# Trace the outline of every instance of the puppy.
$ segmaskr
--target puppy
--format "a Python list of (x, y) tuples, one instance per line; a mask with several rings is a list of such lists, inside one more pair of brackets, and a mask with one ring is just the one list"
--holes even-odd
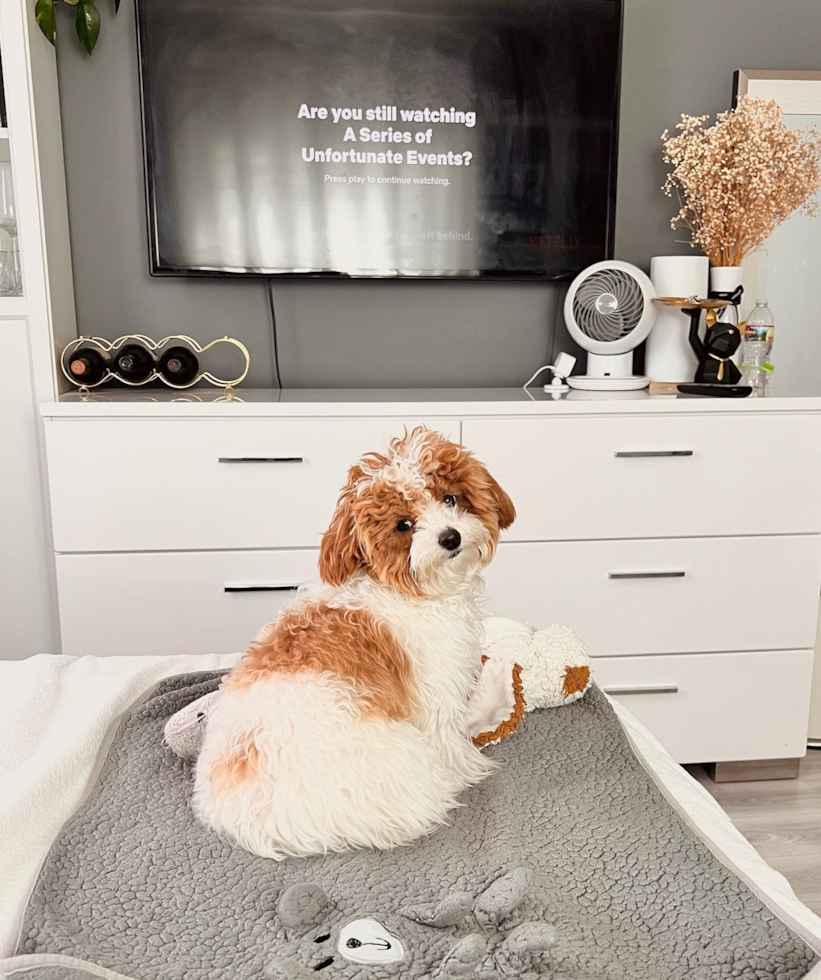
[(484, 778), (492, 767), (470, 740), (468, 730), (469, 699), (481, 667), (477, 590), (482, 586), (478, 573), (493, 557), (501, 530), (511, 525), (516, 513), (508, 496), (470, 452), (432, 431), (419, 428), (392, 441), (385, 453), (370, 453), (351, 469), (320, 551), (319, 572), (324, 584), (306, 588), (256, 640), (224, 681), (210, 714), (195, 777), (194, 808), (200, 820), (248, 850), (275, 859), (363, 847), (385, 849), (409, 843), (443, 823), (461, 791)]

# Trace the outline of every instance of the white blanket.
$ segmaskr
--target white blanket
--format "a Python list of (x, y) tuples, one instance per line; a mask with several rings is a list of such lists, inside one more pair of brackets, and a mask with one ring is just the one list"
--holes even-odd
[[(80, 658), (42, 656), (19, 662), (0, 661), (0, 957), (13, 954), (23, 910), (43, 859), (65, 820), (75, 811), (96, 776), (101, 750), (120, 717), (162, 678), (191, 671), (223, 669), (233, 664), (239, 655), (203, 656)], [(627, 710), (614, 702), (618, 716), (646, 765), (719, 856), (729, 861), (768, 903), (779, 908), (821, 944), (821, 920), (797, 899), (785, 878), (768, 866), (740, 834), (714, 799), (668, 755), (658, 742)]]

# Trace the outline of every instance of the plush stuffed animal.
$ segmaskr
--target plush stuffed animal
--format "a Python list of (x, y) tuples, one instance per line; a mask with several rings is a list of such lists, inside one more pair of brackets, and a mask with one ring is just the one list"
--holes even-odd
[(554, 625), (538, 631), (533, 626), (503, 617), (492, 616), (484, 620), (484, 660), (482, 673), (471, 699), (470, 730), (474, 743), (481, 747), (497, 742), (517, 731), (525, 712), (540, 708), (558, 707), (580, 699), (591, 684), (589, 658), (585, 647), (570, 628)]
[(537, 877), (529, 868), (517, 867), (499, 876), (477, 893), (453, 890), (438, 901), (376, 911), (371, 908), (357, 917), (343, 915), (321, 885), (300, 881), (283, 890), (278, 901), (278, 919), (285, 932), (287, 944), (282, 956), (272, 961), (265, 974), (273, 980), (310, 980), (325, 966), (341, 961), (345, 977), (354, 975), (343, 968), (349, 963), (371, 967), (376, 977), (401, 976), (403, 966), (421, 953), (438, 955), (439, 961), (432, 963), (429, 975), (437, 980), (465, 979), (499, 980), (514, 977), (556, 976), (550, 952), (558, 940), (555, 928), (537, 916), (539, 884)]
[(174, 753), (184, 759), (195, 760), (200, 752), (208, 709), (211, 703), (218, 694), (218, 691), (214, 691), (190, 703), (170, 717), (164, 727), (164, 744), (171, 748)]
[[(484, 620), (483, 667), (471, 700), (469, 726), (471, 737), (480, 748), (514, 734), (526, 712), (539, 708), (557, 707), (580, 699), (592, 682), (586, 648), (569, 628), (556, 625), (541, 630), (508, 618), (492, 616)], [(179, 757), (194, 760), (199, 753), (210, 704), (218, 694), (217, 690), (187, 705), (168, 720), (164, 729), (164, 741)]]

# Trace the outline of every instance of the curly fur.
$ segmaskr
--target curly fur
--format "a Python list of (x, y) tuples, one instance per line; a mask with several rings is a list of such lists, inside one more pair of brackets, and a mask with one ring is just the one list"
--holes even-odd
[[(276, 858), (364, 846), (386, 848), (410, 842), (441, 824), (462, 790), (485, 777), (492, 767), (468, 738), (467, 705), (481, 667), (481, 630), (477, 596), (479, 573), (494, 554), (500, 533), (516, 516), (509, 498), (474, 456), (435, 433), (421, 428), (392, 441), (385, 453), (370, 453), (351, 469), (328, 532), (323, 537), (319, 568), (324, 584), (305, 588), (275, 624), (264, 630), (226, 680), (209, 714), (195, 780), (194, 807), (201, 820), (255, 853)], [(459, 532), (459, 547), (444, 547), (444, 533)]]

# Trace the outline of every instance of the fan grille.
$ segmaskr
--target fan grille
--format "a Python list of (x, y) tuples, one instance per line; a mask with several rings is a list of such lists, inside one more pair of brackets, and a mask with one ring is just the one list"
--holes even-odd
[(639, 282), (628, 273), (618, 269), (603, 269), (593, 273), (582, 282), (573, 299), (573, 316), (581, 332), (593, 340), (607, 343), (616, 341), (628, 335), (638, 326), (645, 309), (645, 299)]

